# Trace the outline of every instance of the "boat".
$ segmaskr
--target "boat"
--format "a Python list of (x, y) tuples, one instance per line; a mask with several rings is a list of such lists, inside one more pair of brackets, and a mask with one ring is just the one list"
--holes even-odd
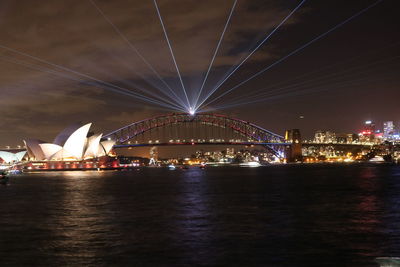
[(174, 164), (169, 164), (171, 165), (168, 165), (169, 170), (175, 170), (176, 168)]
[(385, 162), (384, 158), (381, 156), (375, 156), (375, 157), (370, 159), (369, 162)]
[(244, 162), (239, 164), (240, 167), (258, 167), (262, 165), (259, 162), (255, 161), (251, 161), (249, 162)]

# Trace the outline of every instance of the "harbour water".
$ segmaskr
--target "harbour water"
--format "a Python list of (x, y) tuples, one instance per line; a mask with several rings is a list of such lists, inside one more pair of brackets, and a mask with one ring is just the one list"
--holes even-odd
[(257, 266), (378, 266), (374, 261), (375, 257), (388, 256), (400, 256), (400, 165), (371, 164), (330, 165), (316, 164), (312, 165), (283, 165), (253, 168), (229, 167), (213, 167), (170, 170), (166, 168), (145, 168), (132, 171), (64, 172), (24, 174), (12, 176), (7, 186), (0, 186), (0, 266), (26, 265), (33, 266), (105, 266), (194, 266), (198, 265)]

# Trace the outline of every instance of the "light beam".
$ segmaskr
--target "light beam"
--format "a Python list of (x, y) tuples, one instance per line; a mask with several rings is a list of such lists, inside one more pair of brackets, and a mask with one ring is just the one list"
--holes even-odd
[(182, 87), (182, 89), (186, 98), (188, 105), (186, 108), (189, 109), (191, 105), (190, 101), (189, 101), (188, 97), (182, 78), (178, 65), (176, 61), (175, 56), (173, 52), (172, 46), (169, 40), (163, 20), (156, 0), (153, 0), (155, 6), (164, 34), (166, 40), (172, 57), (178, 76)]
[(104, 89), (108, 88), (108, 90), (121, 93), (127, 95), (152, 103), (164, 106), (171, 107), (176, 110), (176, 108), (165, 103), (158, 101), (137, 93), (108, 82), (95, 78), (91, 76), (60, 65), (53, 63), (35, 56), (33, 56), (24, 52), (19, 51), (15, 49), (7, 47), (3, 45), (0, 45), (0, 48), (4, 49), (11, 52), (27, 57), (62, 70), (66, 72), (72, 73), (81, 77), (85, 77), (85, 78), (96, 82), (102, 85)]
[[(309, 87), (306, 89), (301, 90), (297, 90), (293, 92), (289, 91), (286, 93), (277, 94), (273, 94), (269, 96), (263, 97), (257, 99), (251, 100), (244, 102), (239, 102), (218, 106), (213, 109), (226, 109), (245, 105), (257, 103), (266, 101), (271, 100), (278, 99), (290, 96), (302, 95), (308, 93), (312, 93), (325, 91), (329, 91), (329, 89), (321, 89), (321, 85), (316, 85), (318, 86)], [(353, 83), (366, 82), (364, 81), (371, 82), (375, 82), (380, 81), (383, 79), (367, 79), (364, 77), (360, 78), (344, 81), (337, 81), (333, 83), (331, 81), (328, 85), (334, 85), (336, 89), (340, 88), (345, 87)], [(208, 108), (204, 110), (207, 111), (212, 110), (212, 108)], [(387, 81), (388, 79), (387, 77), (382, 80)], [(397, 74), (392, 78), (397, 78)], [(385, 75), (386, 77), (390, 75)]]
[(282, 21), (258, 44), (235, 68), (224, 78), (222, 82), (221, 82), (215, 87), (211, 90), (211, 91), (200, 104), (199, 106), (200, 106), (217, 90), (245, 63), (266, 41), (269, 40), (272, 35), (290, 18), (303, 4), (306, 0), (302, 0)]
[[(255, 92), (251, 95), (248, 95), (244, 98), (255, 98), (259, 99), (259, 98), (272, 93), (283, 92), (289, 89), (293, 90), (297, 88), (302, 85), (306, 85), (312, 83), (320, 81), (329, 81), (329, 78), (345, 77), (358, 75), (366, 73), (371, 70), (371, 67), (378, 66), (382, 64), (387, 64), (387, 62), (394, 61), (400, 58), (400, 56), (396, 56), (372, 62), (360, 66), (360, 65), (342, 70), (338, 72), (331, 72), (327, 74), (323, 75), (319, 75), (315, 78), (307, 80), (303, 80), (300, 82), (289, 84), (282, 87), (278, 87), (281, 83), (270, 86), (266, 88), (260, 89)], [(243, 96), (230, 100), (240, 99), (238, 100), (243, 100)], [(363, 70), (362, 72), (354, 72), (358, 70)], [(311, 74), (319, 71), (311, 71)], [(300, 76), (305, 76), (309, 74), (308, 73)], [(364, 71), (363, 69), (368, 69)]]
[(194, 106), (197, 106), (198, 101), (201, 95), (211, 69), (214, 61), (218, 52), (220, 46), (224, 37), (226, 31), (232, 16), (237, 3), (237, 0), (234, 0), (230, 13), (226, 22), (223, 30), (219, 40), (216, 48), (213, 55), (212, 59), (210, 63), (204, 79), (203, 80), (203, 81), (198, 94), (194, 103)]
[[(321, 39), (330, 33), (344, 25), (367, 11), (378, 4), (384, 0), (379, 0), (374, 3), (358, 12), (352, 16), (348, 18), (342, 22), (333, 27), (324, 33), (320, 35), (303, 45), (282, 58), (276, 61), (267, 67), (263, 69), (237, 85), (226, 91), (209, 102), (208, 105), (227, 94), (256, 77), (270, 69), (281, 62), (285, 60), (291, 56), (301, 51), (305, 48), (317, 41)], [(199, 105), (201, 105), (206, 101), (204, 101)]]
[[(178, 104), (183, 106), (184, 108), (184, 104), (182, 100), (159, 74), (154, 68), (144, 57), (128, 38), (122, 33), (119, 29), (105, 14), (100, 7), (96, 4), (94, 0), (89, 0), (92, 4), (107, 22), (111, 25), (114, 30), (128, 45), (139, 57), (156, 76), (169, 90), (176, 98), (177, 99), (171, 98), (171, 99), (175, 100)], [(165, 95), (169, 97), (171, 96), (167, 94), (164, 91), (153, 85), (156, 88)], [(142, 78), (144, 78), (143, 75)]]

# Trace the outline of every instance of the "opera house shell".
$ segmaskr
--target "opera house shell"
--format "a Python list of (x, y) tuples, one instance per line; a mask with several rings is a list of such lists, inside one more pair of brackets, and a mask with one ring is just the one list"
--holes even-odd
[(92, 124), (91, 122), (87, 124), (75, 124), (68, 127), (58, 134), (52, 143), (47, 142), (35, 139), (30, 139), (24, 140), (28, 155), (30, 160), (41, 161), (60, 161), (83, 160), (97, 158), (109, 155), (115, 142), (112, 140), (102, 140), (102, 134), (89, 134), (89, 130)]
[(22, 151), (17, 153), (14, 153), (6, 151), (0, 151), (0, 163), (1, 161), (8, 164), (16, 162), (20, 162), (24, 157), (26, 153), (26, 151)]

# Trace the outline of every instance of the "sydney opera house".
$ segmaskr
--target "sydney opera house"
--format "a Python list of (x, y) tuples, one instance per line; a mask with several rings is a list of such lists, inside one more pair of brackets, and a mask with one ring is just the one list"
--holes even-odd
[(103, 140), (102, 134), (94, 134), (89, 132), (92, 123), (86, 124), (74, 124), (68, 127), (56, 136), (52, 143), (43, 141), (36, 139), (30, 139), (24, 140), (25, 145), (27, 150), (28, 162), (24, 167), (25, 170), (62, 170), (101, 169), (118, 168), (119, 164), (112, 151), (113, 145), (116, 143), (112, 140)]
[(14, 153), (6, 151), (0, 151), (0, 163), (11, 164), (13, 163), (22, 161), (26, 153), (26, 151), (22, 151), (20, 152)]

